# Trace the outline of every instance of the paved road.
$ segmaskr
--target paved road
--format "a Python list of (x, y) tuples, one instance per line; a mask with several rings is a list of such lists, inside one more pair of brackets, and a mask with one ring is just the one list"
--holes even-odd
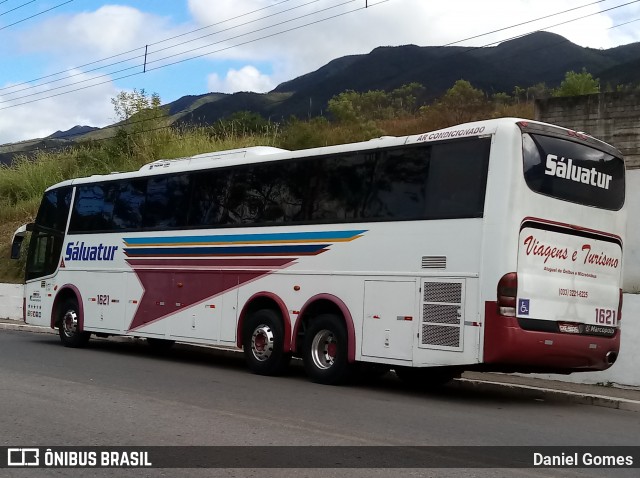
[[(0, 438), (4, 446), (231, 445), (432, 445), (611, 446), (638, 445), (640, 413), (568, 403), (554, 403), (515, 395), (454, 387), (433, 395), (406, 390), (392, 375), (375, 383), (333, 388), (307, 382), (300, 367), (294, 366), (288, 377), (259, 377), (246, 372), (241, 355), (220, 354), (209, 349), (179, 346), (167, 357), (154, 356), (142, 341), (93, 340), (85, 350), (62, 348), (56, 335), (0, 330), (0, 387), (1, 421)], [(456, 470), (285, 470), (181, 470), (180, 476), (459, 476)], [(468, 469), (465, 476), (636, 476), (637, 470), (520, 469), (502, 470)], [(2, 476), (125, 476), (123, 470), (39, 470), (28, 475), (22, 470), (0, 470)], [(132, 470), (126, 476), (178, 476), (170, 470)]]

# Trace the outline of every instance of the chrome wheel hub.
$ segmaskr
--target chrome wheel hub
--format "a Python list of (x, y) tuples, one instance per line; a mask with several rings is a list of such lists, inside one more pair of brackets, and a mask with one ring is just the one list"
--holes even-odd
[(337, 342), (333, 333), (328, 330), (322, 330), (316, 334), (313, 340), (311, 348), (311, 357), (315, 366), (320, 369), (327, 370), (333, 365), (337, 352)]
[(62, 324), (64, 334), (68, 337), (73, 337), (77, 333), (78, 327), (78, 318), (77, 313), (73, 310), (68, 310), (63, 317)]
[(257, 327), (254, 331), (251, 338), (251, 352), (256, 359), (262, 362), (268, 360), (273, 353), (274, 345), (274, 335), (272, 330), (269, 326), (262, 324)]

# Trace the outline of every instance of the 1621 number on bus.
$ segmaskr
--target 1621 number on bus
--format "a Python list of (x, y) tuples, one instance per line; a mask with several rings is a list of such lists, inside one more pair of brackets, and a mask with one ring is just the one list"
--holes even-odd
[(616, 311), (611, 309), (595, 308), (596, 318), (596, 323), (601, 324), (612, 325), (616, 325)]

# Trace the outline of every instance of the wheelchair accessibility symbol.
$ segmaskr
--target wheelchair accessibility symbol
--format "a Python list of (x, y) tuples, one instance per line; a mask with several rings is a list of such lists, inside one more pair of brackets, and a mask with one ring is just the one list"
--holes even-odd
[(529, 315), (530, 307), (530, 300), (528, 299), (519, 299), (518, 306), (518, 315)]

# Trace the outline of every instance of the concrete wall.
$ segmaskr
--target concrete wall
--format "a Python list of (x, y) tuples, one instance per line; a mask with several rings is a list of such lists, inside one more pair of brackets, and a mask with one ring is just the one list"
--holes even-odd
[(626, 159), (629, 168), (640, 168), (640, 92), (613, 92), (571, 97), (563, 97), (542, 99), (535, 102), (535, 119), (575, 130), (584, 132), (609, 143), (620, 149)]
[(22, 320), (22, 310), (23, 288), (21, 284), (0, 284), (0, 318), (18, 319)]
[(631, 293), (640, 293), (640, 169), (627, 171), (627, 191), (626, 204), (628, 213), (627, 226), (627, 236), (624, 251), (624, 291)]
[(535, 375), (542, 378), (578, 383), (616, 385), (632, 387), (640, 387), (640, 373), (638, 373), (638, 365), (640, 361), (640, 319), (640, 294), (624, 294), (621, 327), (622, 332), (619, 358), (611, 368), (602, 372), (594, 372), (576, 373), (569, 375)]

